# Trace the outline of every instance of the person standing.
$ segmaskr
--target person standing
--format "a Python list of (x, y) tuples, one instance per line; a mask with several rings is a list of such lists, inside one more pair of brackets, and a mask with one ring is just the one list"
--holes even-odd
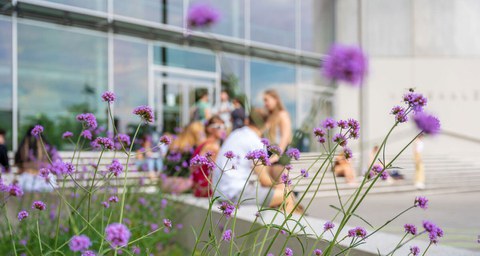
[(425, 187), (425, 170), (422, 155), (424, 148), (423, 135), (421, 134), (415, 140), (413, 149), (414, 149), (415, 171), (414, 184), (416, 188), (421, 190), (426, 188)]
[(210, 118), (212, 114), (211, 104), (209, 101), (209, 96), (208, 91), (203, 91), (199, 93), (199, 98), (195, 105), (191, 114), (191, 120), (192, 122), (197, 121), (204, 122)]
[(223, 90), (221, 93), (220, 98), (220, 103), (217, 108), (217, 114), (223, 121), (228, 131), (230, 131), (232, 127), (231, 117), (231, 113), (234, 109), (233, 105), (230, 101), (230, 97), (227, 91)]
[(237, 97), (235, 97), (232, 102), (233, 104), (234, 109), (231, 113), (232, 131), (237, 130), (235, 129), (241, 128), (245, 125), (245, 121), (246, 117), (245, 110), (242, 104), (241, 105), (241, 100)]
[(5, 139), (6, 134), (5, 130), (0, 129), (0, 167), (2, 167), (2, 169), (0, 172), (0, 177), (2, 172), (9, 172), (10, 170), (9, 160), (8, 155), (8, 149), (6, 143), (6, 137)]

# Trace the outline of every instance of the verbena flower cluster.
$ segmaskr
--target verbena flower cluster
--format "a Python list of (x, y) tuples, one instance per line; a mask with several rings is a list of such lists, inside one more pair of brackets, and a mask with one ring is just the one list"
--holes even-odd
[(188, 12), (187, 20), (189, 27), (194, 28), (198, 28), (207, 27), (212, 25), (219, 21), (220, 15), (219, 11), (212, 6), (208, 4), (204, 3), (193, 4), (189, 9)]
[(113, 248), (120, 247), (127, 245), (129, 240), (131, 236), (131, 233), (127, 226), (123, 224), (119, 223), (112, 223), (107, 226), (105, 230), (106, 237), (105, 238), (110, 244)]
[(114, 93), (110, 91), (108, 91), (104, 92), (101, 96), (102, 100), (109, 103), (113, 103), (115, 101), (116, 97)]
[(268, 154), (265, 150), (261, 149), (257, 149), (249, 152), (246, 154), (245, 158), (249, 160), (253, 160), (254, 162), (259, 161), (264, 165), (266, 166), (270, 166), (271, 164)]
[(331, 80), (345, 82), (351, 85), (356, 86), (360, 85), (364, 78), (367, 72), (367, 67), (368, 63), (366, 56), (360, 48), (356, 46), (348, 46), (337, 44), (332, 46), (328, 53), (328, 56), (322, 65), (323, 73), (325, 77)]
[(76, 119), (80, 122), (85, 125), (86, 129), (87, 128), (95, 129), (98, 126), (96, 118), (93, 113), (85, 113), (77, 115)]
[(153, 123), (154, 119), (153, 110), (150, 106), (146, 106), (145, 105), (137, 107), (133, 110), (133, 114), (134, 114), (138, 116), (147, 123)]

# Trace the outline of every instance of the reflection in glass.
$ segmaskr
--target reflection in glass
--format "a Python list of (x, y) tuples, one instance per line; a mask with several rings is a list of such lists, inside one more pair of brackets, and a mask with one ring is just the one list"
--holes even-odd
[(312, 132), (314, 128), (319, 126), (320, 122), (326, 118), (332, 116), (332, 102), (331, 95), (317, 91), (311, 90), (303, 89), (299, 92), (301, 100), (299, 103), (299, 121), (300, 119), (299, 129), (303, 132), (304, 136), (298, 146), (301, 151), (324, 151), (320, 144), (316, 140)]
[(257, 41), (293, 48), (295, 47), (295, 1), (289, 0), (264, 0), (260, 1), (254, 1), (251, 5), (251, 38), (253, 41)]
[[(208, 29), (208, 31), (218, 34), (240, 38), (244, 38), (244, 22), (245, 24), (244, 16), (244, 0), (231, 0), (227, 1), (223, 0), (210, 0), (209, 2), (214, 8), (218, 9), (221, 15), (219, 21)], [(205, 1), (199, 0), (191, 1), (190, 6), (197, 3), (202, 3)]]
[(241, 57), (229, 57), (223, 56), (221, 60), (221, 70), (222, 88), (227, 90), (231, 97), (240, 95), (241, 94), (245, 94), (246, 90), (245, 89), (245, 60)]
[(114, 13), (120, 15), (154, 22), (178, 26), (181, 27), (183, 26), (183, 0), (168, 0), (164, 1), (156, 0), (138, 0), (134, 1), (128, 0), (113, 0), (114, 6)]
[(333, 83), (330, 82), (321, 75), (321, 69), (312, 67), (302, 66), (300, 69), (300, 78), (301, 84), (308, 85), (321, 85), (325, 86), (329, 85), (333, 86)]
[(143, 105), (148, 105), (148, 45), (145, 43), (134, 42), (117, 39), (114, 42), (114, 90), (117, 96), (118, 104), (115, 104), (115, 117), (117, 127), (121, 133), (132, 133), (138, 124), (138, 117), (132, 115), (132, 111), (136, 106)]
[[(37, 123), (44, 125), (46, 138), (54, 145), (61, 148), (67, 144), (61, 138), (61, 134), (65, 131), (79, 126), (75, 120), (75, 115), (84, 112), (91, 112), (96, 114), (100, 126), (105, 123), (105, 103), (101, 101), (100, 95), (107, 89), (107, 41), (105, 37), (97, 36), (75, 32), (68, 30), (56, 29), (19, 23), (18, 28), (18, 96), (20, 137), (24, 134), (29, 127)], [(79, 133), (78, 129), (73, 131)]]
[(292, 121), (292, 125), (295, 129), (296, 125), (295, 123), (296, 117), (296, 89), (295, 82), (296, 84), (295, 68), (291, 65), (262, 62), (252, 61), (250, 66), (251, 84), (251, 99), (253, 106), (263, 106), (263, 92), (268, 89), (274, 89), (279, 93), (282, 100), (290, 115)]
[(107, 0), (46, 0), (48, 1), (78, 7), (89, 9), (106, 12), (107, 10)]
[(191, 49), (176, 49), (178, 48), (156, 46), (154, 49), (154, 63), (156, 64), (168, 66), (175, 67), (190, 69), (194, 69), (204, 71), (209, 71), (214, 72), (216, 68), (215, 63), (215, 56), (212, 54), (208, 54), (203, 52), (199, 52)]
[(7, 145), (11, 150), (12, 142), (12, 72), (12, 49), (11, 38), (12, 34), (11, 27), (11, 22), (7, 21), (0, 20), (0, 129), (7, 131)]
[(335, 0), (300, 0), (301, 16), (300, 23), (301, 29), (301, 49), (306, 51), (319, 52), (323, 53), (327, 52), (330, 46), (334, 41), (335, 34), (334, 34), (335, 14)]

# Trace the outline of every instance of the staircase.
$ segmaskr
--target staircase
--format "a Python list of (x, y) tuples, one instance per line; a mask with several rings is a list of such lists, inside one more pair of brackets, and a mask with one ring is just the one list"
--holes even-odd
[[(426, 187), (421, 194), (431, 194), (452, 193), (476, 191), (480, 191), (480, 165), (472, 160), (466, 159), (462, 159), (451, 156), (437, 155), (424, 155), (423, 159), (425, 167), (426, 181)], [(316, 172), (324, 160), (320, 160), (310, 169), (308, 178), (301, 178), (294, 180), (292, 184), (297, 184), (293, 190), (306, 194), (306, 198), (319, 197), (328, 197), (337, 196), (333, 174), (330, 170), (327, 171), (320, 186), (319, 185), (324, 169), (316, 178), (308, 191), (306, 191)], [(390, 180), (386, 181), (378, 180), (369, 193), (375, 194), (386, 193), (408, 192), (417, 190), (413, 183), (414, 172), (415, 168), (413, 159), (407, 156), (397, 158), (394, 164), (395, 167), (399, 167), (399, 172), (404, 176), (404, 180)], [(314, 153), (304, 153), (299, 161), (292, 162), (294, 169), (290, 177), (297, 177), (302, 168), (307, 169), (319, 155)], [(336, 177), (339, 194), (342, 196), (350, 196), (358, 187), (358, 185), (348, 185), (342, 177)], [(358, 184), (363, 177), (357, 177)], [(387, 158), (387, 162), (392, 158), (391, 156)], [(315, 191), (318, 187), (318, 191), (315, 196)]]

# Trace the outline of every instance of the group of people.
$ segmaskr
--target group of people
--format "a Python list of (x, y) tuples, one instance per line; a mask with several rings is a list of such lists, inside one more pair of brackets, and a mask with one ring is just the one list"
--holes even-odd
[[(203, 95), (192, 111), (193, 119), (174, 139), (166, 152), (163, 163), (163, 171), (160, 176), (163, 189), (175, 193), (179, 193), (191, 190), (196, 197), (208, 197), (213, 196), (213, 188), (216, 187), (215, 195), (220, 197), (224, 200), (239, 200), (241, 196), (243, 201), (268, 206), (279, 206), (283, 201), (283, 197), (286, 190), (284, 183), (280, 182), (280, 177), (287, 162), (276, 153), (269, 156), (270, 166), (253, 166), (253, 162), (245, 158), (248, 152), (266, 148), (261, 138), (266, 138), (282, 152), (286, 151), (292, 140), (292, 130), (290, 117), (277, 92), (273, 90), (268, 90), (263, 94), (264, 108), (252, 108), (247, 117), (239, 98), (234, 99), (231, 104), (227, 92), (223, 91), (221, 97), (221, 103), (215, 108), (210, 108), (208, 102), (208, 95)], [(212, 169), (207, 166), (191, 166), (189, 161), (198, 155), (203, 156), (207, 155), (210, 160), (214, 162), (216, 167)], [(287, 211), (293, 211), (294, 199), (292, 195), (287, 198), (285, 206)], [(227, 151), (235, 154), (235, 158), (227, 157)], [(253, 168), (254, 174), (250, 175)]]

